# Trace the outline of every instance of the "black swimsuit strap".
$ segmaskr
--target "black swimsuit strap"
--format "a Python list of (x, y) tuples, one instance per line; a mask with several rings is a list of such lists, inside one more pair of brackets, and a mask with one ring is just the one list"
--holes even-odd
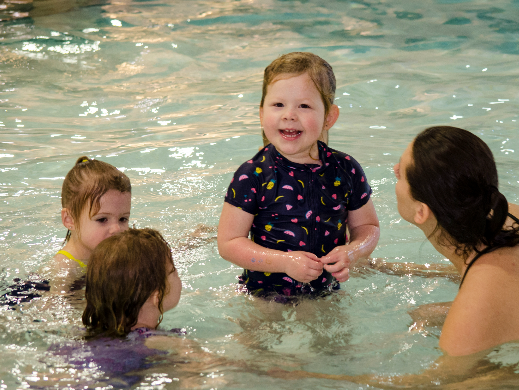
[[(498, 247), (491, 247), (491, 246), (486, 248), (477, 254), (472, 261), (468, 264), (464, 274), (463, 275), (460, 284), (459, 288), (461, 288), (461, 286), (468, 272), (471, 267), (481, 256), (494, 250), (500, 248)], [(508, 217), (509, 217), (519, 224), (519, 219), (513, 215), (509, 213), (508, 212)]]
[(463, 274), (459, 287), (460, 289), (466, 276), (469, 270), (474, 263), (483, 255), (488, 253), (497, 248), (493, 247), (487, 247), (476, 255), (472, 261), (468, 264), (464, 274)]
[(508, 212), (508, 217), (509, 217), (515, 221), (515, 222), (519, 224), (519, 219), (513, 215), (509, 213)]

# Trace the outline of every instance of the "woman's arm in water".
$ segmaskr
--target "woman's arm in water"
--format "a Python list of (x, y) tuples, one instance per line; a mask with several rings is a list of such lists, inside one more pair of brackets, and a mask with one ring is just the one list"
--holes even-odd
[(476, 388), (485, 387), (481, 384), (495, 384), (495, 380), (501, 380), (517, 378), (513, 367), (502, 367), (489, 361), (485, 358), (489, 351), (485, 351), (471, 356), (455, 357), (444, 355), (438, 359), (422, 372), (417, 374), (387, 376), (375, 374), (351, 375), (343, 375), (325, 374), (300, 370), (288, 371), (277, 368), (268, 371), (268, 375), (289, 380), (296, 380), (304, 378), (313, 378), (342, 381), (371, 386), (384, 389), (405, 388), (436, 388), (442, 384), (442, 389), (451, 389), (470, 388), (467, 386), (477, 384)]
[(425, 278), (444, 277), (453, 281), (454, 282), (459, 282), (461, 278), (455, 267), (450, 262), (445, 264), (439, 263), (433, 263), (419, 264), (411, 262), (390, 262), (380, 258), (362, 258), (354, 266), (354, 272), (366, 273), (366, 271), (373, 270), (379, 271), (390, 275), (401, 276), (416, 276)]

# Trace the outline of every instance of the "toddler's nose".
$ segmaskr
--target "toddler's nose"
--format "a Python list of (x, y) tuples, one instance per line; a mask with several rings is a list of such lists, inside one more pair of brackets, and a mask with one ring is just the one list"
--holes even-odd
[(296, 118), (294, 110), (290, 108), (287, 108), (284, 112), (283, 118), (286, 120), (291, 120), (292, 122)]

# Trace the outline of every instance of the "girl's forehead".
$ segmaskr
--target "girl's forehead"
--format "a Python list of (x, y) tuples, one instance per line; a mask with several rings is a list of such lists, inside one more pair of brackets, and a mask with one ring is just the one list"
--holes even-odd
[[(291, 91), (295, 88), (307, 94), (308, 93), (317, 95), (321, 97), (319, 90), (312, 79), (308, 73), (293, 74), (291, 73), (283, 73), (273, 78), (273, 80), (269, 83), (267, 87), (267, 91), (266, 95), (273, 93), (277, 95), (287, 93)], [(288, 80), (289, 84), (285, 84), (281, 87), (277, 87), (277, 82), (283, 82)], [(290, 82), (297, 77), (295, 83)]]
[(277, 75), (272, 79), (268, 85), (268, 86), (272, 86), (274, 84), (278, 81), (283, 80), (287, 80), (296, 77), (303, 76), (307, 76), (306, 79), (311, 80), (310, 75), (306, 72), (302, 72), (304, 73), (281, 73)]

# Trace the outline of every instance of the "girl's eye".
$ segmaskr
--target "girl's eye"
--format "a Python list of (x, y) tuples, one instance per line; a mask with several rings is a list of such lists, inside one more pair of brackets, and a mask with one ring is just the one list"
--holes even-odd
[(276, 107), (282, 107), (285, 106), (281, 103), (274, 103), (273, 106)]
[(100, 218), (95, 221), (102, 223), (103, 223), (107, 221), (107, 218), (103, 217), (104, 218)]
[(129, 221), (129, 218), (127, 217), (123, 217), (118, 221), (126, 223)]
[(311, 108), (309, 105), (305, 104), (301, 104), (300, 107), (303, 108)]

